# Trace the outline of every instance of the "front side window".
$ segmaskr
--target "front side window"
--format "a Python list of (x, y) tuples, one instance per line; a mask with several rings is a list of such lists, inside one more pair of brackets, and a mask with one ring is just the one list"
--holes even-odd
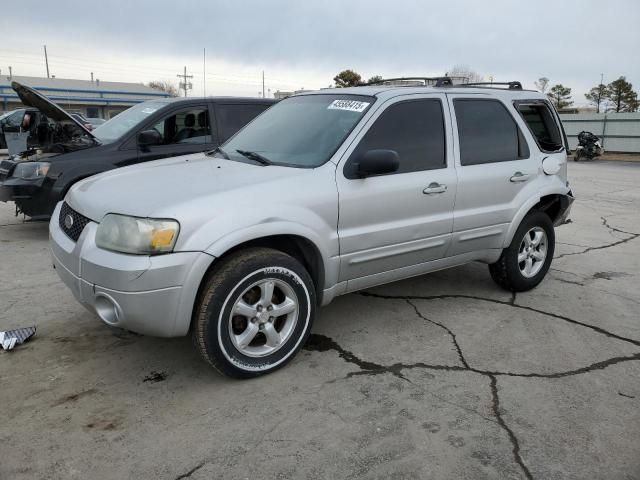
[(216, 106), (216, 116), (218, 120), (218, 125), (219, 133), (222, 143), (230, 138), (243, 127), (260, 114), (267, 109), (271, 105), (259, 104), (220, 104)]
[(182, 144), (203, 144), (212, 142), (211, 131), (209, 120), (208, 108), (205, 106), (191, 108), (174, 113), (161, 120), (150, 128), (159, 132), (162, 137), (161, 145)]
[[(311, 168), (319, 166), (328, 161), (374, 102), (374, 97), (359, 95), (337, 94), (332, 93), (295, 96), (284, 99), (267, 110), (239, 132), (221, 147), (225, 155), (234, 160), (247, 161), (246, 155), (257, 154), (271, 163), (279, 165), (303, 168)], [(239, 151), (245, 152), (244, 157)]]
[(396, 151), (399, 158), (399, 168), (394, 174), (446, 168), (445, 151), (445, 131), (442, 104), (438, 99), (420, 99), (399, 102), (388, 107), (377, 119), (362, 139), (345, 167), (345, 177), (350, 178), (356, 178), (355, 170), (357, 159), (367, 151), (380, 149)]
[(167, 102), (148, 101), (135, 105), (113, 117), (109, 120), (92, 131), (92, 134), (104, 143), (108, 143), (112, 142), (128, 133), (133, 129), (137, 127), (157, 111), (167, 105)]
[(464, 166), (517, 160), (529, 157), (529, 150), (526, 142), (515, 121), (504, 105), (499, 100), (479, 99), (454, 99), (454, 106), (458, 129), (460, 149), (460, 163)]
[(517, 102), (516, 107), (536, 140), (541, 150), (545, 152), (552, 152), (560, 150), (563, 146), (562, 137), (559, 129), (548, 106), (542, 102)]

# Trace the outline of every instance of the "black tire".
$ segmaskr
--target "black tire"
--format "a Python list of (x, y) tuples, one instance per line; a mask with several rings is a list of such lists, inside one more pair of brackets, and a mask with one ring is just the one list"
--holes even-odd
[[(492, 279), (503, 289), (513, 292), (520, 292), (529, 290), (537, 286), (544, 278), (552, 262), (555, 246), (555, 234), (553, 224), (548, 215), (539, 211), (534, 211), (527, 214), (518, 228), (509, 247), (504, 249), (498, 261), (488, 266)], [(526, 233), (536, 227), (543, 229), (546, 234), (547, 245), (546, 250), (546, 257), (538, 273), (528, 278), (521, 272), (518, 260), (521, 245)]]
[[(230, 255), (222, 259), (209, 273), (205, 279), (196, 303), (192, 327), (192, 338), (197, 349), (204, 359), (220, 372), (228, 376), (238, 378), (249, 378), (271, 372), (283, 366), (290, 361), (305, 343), (310, 333), (315, 314), (316, 304), (315, 290), (310, 276), (304, 267), (295, 258), (276, 250), (265, 248), (250, 248)], [(297, 301), (297, 316), (288, 336), (278, 347), (277, 351), (267, 355), (258, 357), (245, 355), (232, 339), (238, 318), (231, 316), (235, 301), (242, 297), (245, 290), (257, 282), (274, 280), (290, 290)], [(258, 333), (254, 340), (264, 339), (266, 348), (266, 335)], [(245, 328), (249, 327), (249, 320), (240, 318), (240, 322), (245, 322)], [(264, 326), (257, 321), (261, 333)]]

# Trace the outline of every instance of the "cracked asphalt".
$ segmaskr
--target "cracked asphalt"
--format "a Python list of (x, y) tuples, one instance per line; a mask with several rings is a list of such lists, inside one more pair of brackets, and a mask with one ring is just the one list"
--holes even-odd
[(152, 478), (157, 479), (263, 478), (470, 479), (640, 479), (640, 163), (599, 161), (569, 165), (569, 176), (576, 198), (570, 223), (557, 229), (556, 257), (547, 278), (533, 291), (512, 296), (491, 282), (486, 266), (476, 263), (342, 297), (320, 311), (307, 346), (288, 367), (265, 377), (243, 382), (221, 377), (198, 358), (187, 339), (153, 339), (106, 327), (75, 302), (49, 265), (46, 224), (26, 223), (12, 216), (12, 206), (0, 205), (0, 330), (37, 324), (37, 336), (12, 352), (0, 352), (0, 404), (4, 408), (0, 435), (0, 479)]

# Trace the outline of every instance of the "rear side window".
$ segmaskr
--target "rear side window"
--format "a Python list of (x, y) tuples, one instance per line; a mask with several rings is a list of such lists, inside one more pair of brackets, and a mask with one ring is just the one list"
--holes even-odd
[(445, 131), (442, 105), (441, 101), (433, 99), (421, 99), (401, 102), (390, 106), (379, 116), (360, 142), (353, 154), (345, 170), (345, 177), (350, 178), (355, 178), (355, 170), (357, 158), (368, 150), (379, 149), (395, 150), (399, 156), (399, 168), (395, 173), (403, 173), (442, 168), (446, 168), (445, 151)]
[(515, 160), (529, 157), (529, 150), (526, 142), (515, 121), (504, 105), (499, 100), (479, 99), (454, 99), (454, 106), (458, 129), (461, 165), (465, 166)]
[(232, 137), (238, 131), (257, 116), (268, 108), (271, 105), (249, 104), (220, 104), (216, 106), (216, 115), (221, 143)]
[(528, 126), (542, 152), (551, 152), (560, 150), (563, 146), (562, 137), (561, 133), (548, 106), (541, 102), (534, 102), (530, 103), (522, 102), (517, 102), (516, 107)]

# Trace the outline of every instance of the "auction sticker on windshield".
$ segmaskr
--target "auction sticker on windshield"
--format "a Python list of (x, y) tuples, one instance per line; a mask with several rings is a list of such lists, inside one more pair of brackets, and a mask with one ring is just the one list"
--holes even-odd
[(357, 112), (362, 112), (368, 107), (370, 103), (366, 102), (351, 100), (335, 100), (326, 108), (330, 109), (334, 109), (350, 111)]

